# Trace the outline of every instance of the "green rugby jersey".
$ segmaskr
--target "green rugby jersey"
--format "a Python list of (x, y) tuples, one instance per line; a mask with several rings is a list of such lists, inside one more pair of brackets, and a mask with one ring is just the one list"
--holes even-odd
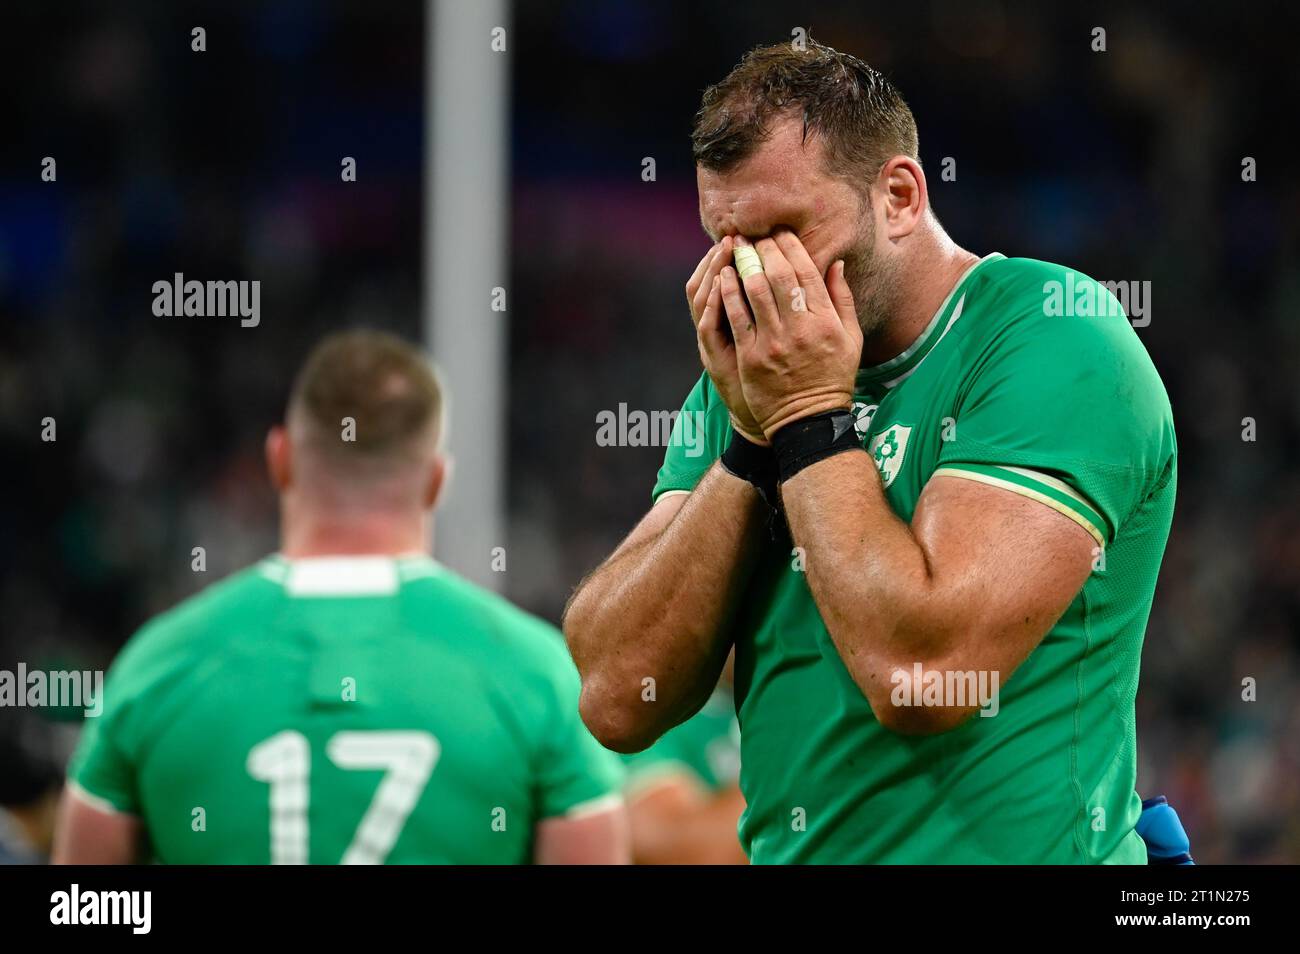
[[(736, 689), (742, 737), (742, 788), (748, 807), (741, 821), (741, 840), (753, 863), (1146, 863), (1145, 847), (1133, 828), (1138, 816), (1134, 709), (1141, 646), (1175, 503), (1176, 445), (1170, 405), (1159, 376), (1114, 296), (1097, 282), (1060, 266), (993, 254), (971, 266), (913, 346), (889, 362), (859, 371), (855, 408), (860, 436), (879, 467), (889, 504), (909, 523), (922, 489), (936, 473), (977, 481), (1030, 497), (1076, 521), (1099, 542), (1094, 571), (1065, 614), (1001, 690), (996, 717), (974, 717), (949, 733), (908, 738), (883, 729), (839, 658), (787, 542), (766, 544), (736, 622)], [(722, 451), (730, 433), (726, 408), (705, 375), (689, 395), (676, 427), (703, 419), (708, 453), (689, 458), (684, 440), (671, 441), (653, 495), (689, 491)]]
[(333, 863), (521, 863), (531, 860), (534, 825), (541, 819), (580, 812), (616, 798), (623, 776), (620, 763), (588, 734), (577, 715), (579, 680), (559, 634), (550, 626), (456, 576), (429, 558), (333, 557), (289, 561), (275, 555), (203, 592), (146, 625), (126, 646), (107, 677), (103, 715), (87, 721), (69, 776), (89, 799), (142, 817), (159, 861), (191, 864)]
[(708, 790), (716, 792), (736, 784), (740, 770), (739, 731), (732, 694), (720, 687), (694, 716), (669, 731), (646, 750), (622, 757), (628, 773), (628, 791), (634, 791), (651, 785), (655, 780), (671, 774), (686, 774)]

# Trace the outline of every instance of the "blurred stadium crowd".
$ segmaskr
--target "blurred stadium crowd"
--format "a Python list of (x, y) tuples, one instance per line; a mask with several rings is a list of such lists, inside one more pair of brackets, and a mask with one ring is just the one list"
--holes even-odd
[[(1300, 271), (1300, 186), (1276, 105), (1300, 94), (1287, 31), (1263, 16), (1224, 20), (1211, 9), (1054, 12), (1039, 4), (937, 2), (890, 12), (847, 3), (819, 5), (810, 24), (779, 3), (752, 2), (739, 26), (728, 5), (638, 2), (519, 4), (512, 26), (512, 271), (509, 314), (509, 597), (555, 621), (575, 581), (600, 561), (646, 508), (661, 449), (598, 446), (596, 413), (619, 408), (676, 409), (700, 371), (681, 288), (707, 243), (698, 227), (687, 135), (700, 92), (750, 47), (808, 25), (819, 40), (859, 55), (895, 78), (917, 115), (934, 208), (954, 237), (971, 249), (1061, 261), (1103, 280), (1151, 281), (1151, 324), (1140, 330), (1174, 401), (1181, 455), (1178, 511), (1147, 637), (1138, 707), (1141, 793), (1166, 793), (1184, 818), (1199, 863), (1300, 861)], [(0, 31), (0, 66), (12, 98), (0, 166), (0, 430), (8, 474), (0, 524), (0, 666), (103, 667), (141, 621), (276, 547), (274, 499), (262, 475), (262, 436), (281, 410), (292, 370), (322, 331), (360, 323), (420, 335), (423, 22), (417, 5), (296, 2), (177, 15), (158, 4), (19, 15), (23, 27)], [(231, 320), (154, 318), (150, 285), (175, 273), (263, 280), (262, 323), (252, 330)], [(0, 711), (0, 776), (57, 777), (71, 728)], [(190, 22), (207, 22), (209, 54), (190, 53)], [(339, 183), (339, 157), (357, 157), (358, 182)], [(40, 181), (42, 157), (57, 157), (57, 184)], [(0, 801), (28, 797), (33, 785), (0, 786)], [(41, 419), (57, 420), (57, 442), (40, 441)], [(207, 573), (191, 571), (193, 546), (207, 550)], [(1090, 49), (1095, 25), (1107, 28), (1107, 52)], [(1258, 181), (1241, 181), (1245, 156), (1258, 160)], [(956, 181), (936, 175), (943, 157), (956, 159)], [(1242, 701), (1244, 679), (1256, 680), (1256, 701)], [(1257, 440), (1243, 441), (1243, 418), (1254, 419)]]

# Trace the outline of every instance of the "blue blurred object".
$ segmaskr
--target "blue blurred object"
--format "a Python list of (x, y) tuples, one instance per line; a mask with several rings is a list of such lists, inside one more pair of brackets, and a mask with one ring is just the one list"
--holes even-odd
[(1190, 853), (1190, 842), (1186, 831), (1176, 811), (1169, 804), (1164, 795), (1142, 800), (1142, 811), (1136, 826), (1136, 830), (1147, 846), (1150, 865), (1195, 865)]

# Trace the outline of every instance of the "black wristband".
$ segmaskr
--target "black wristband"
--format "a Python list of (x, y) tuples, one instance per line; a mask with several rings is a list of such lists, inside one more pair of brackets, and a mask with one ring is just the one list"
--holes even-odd
[(797, 420), (779, 429), (772, 437), (780, 481), (784, 482), (809, 465), (846, 451), (863, 449), (855, 428), (856, 416), (848, 409), (837, 409)]
[(760, 445), (752, 442), (733, 427), (729, 444), (720, 457), (720, 464), (731, 474), (752, 484), (769, 507), (775, 508), (778, 500), (777, 487), (778, 471), (775, 453), (772, 447)]

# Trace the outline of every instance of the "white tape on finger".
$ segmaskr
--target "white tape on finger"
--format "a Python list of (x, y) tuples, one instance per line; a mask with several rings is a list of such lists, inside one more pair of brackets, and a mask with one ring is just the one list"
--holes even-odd
[(763, 272), (763, 266), (757, 251), (751, 246), (739, 246), (734, 249), (734, 260), (736, 269), (742, 281), (750, 275)]

